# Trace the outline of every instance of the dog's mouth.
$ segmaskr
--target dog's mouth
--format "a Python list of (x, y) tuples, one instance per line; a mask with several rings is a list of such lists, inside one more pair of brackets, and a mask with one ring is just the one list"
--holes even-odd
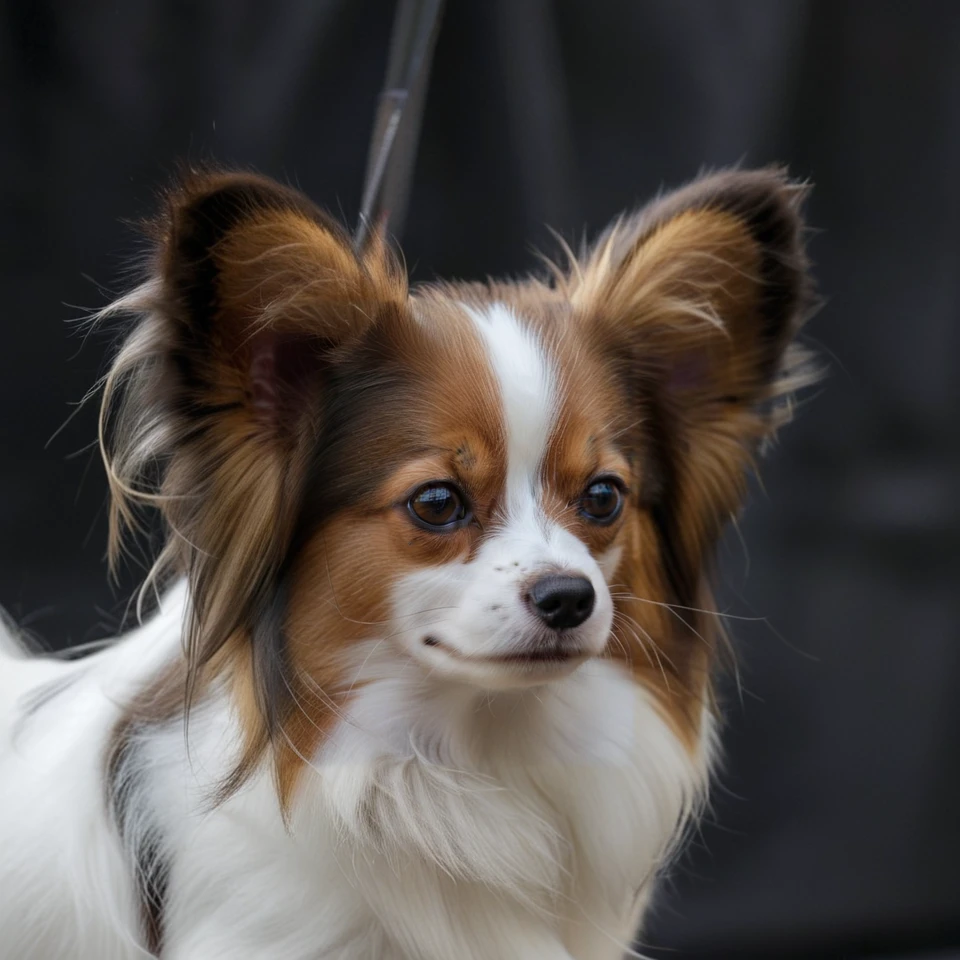
[(489, 657), (481, 658), (485, 662), (509, 664), (533, 664), (566, 663), (580, 659), (585, 655), (578, 650), (557, 649), (550, 650), (540, 650), (524, 652), (517, 652)]
[(580, 648), (558, 643), (547, 646), (540, 646), (527, 650), (520, 650), (485, 656), (473, 656), (465, 655), (445, 644), (433, 635), (423, 639), (424, 645), (442, 651), (455, 659), (468, 663), (482, 665), (529, 667), (576, 664), (588, 657), (588, 653)]

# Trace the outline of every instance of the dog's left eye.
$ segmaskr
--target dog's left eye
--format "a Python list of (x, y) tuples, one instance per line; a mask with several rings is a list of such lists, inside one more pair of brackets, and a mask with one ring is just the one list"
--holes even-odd
[(448, 483), (431, 483), (419, 488), (408, 501), (408, 509), (413, 519), (421, 525), (436, 530), (449, 530), (463, 525), (470, 515), (465, 496), (453, 485)]
[(581, 496), (579, 502), (579, 508), (582, 515), (591, 521), (598, 524), (610, 524), (618, 517), (622, 509), (624, 497), (623, 488), (619, 481), (613, 478), (598, 478), (589, 485)]

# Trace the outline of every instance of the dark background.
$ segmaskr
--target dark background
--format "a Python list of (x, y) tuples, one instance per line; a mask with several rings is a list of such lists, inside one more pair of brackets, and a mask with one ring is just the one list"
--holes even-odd
[[(827, 303), (807, 332), (831, 364), (831, 376), (785, 433), (741, 528), (749, 553), (734, 536), (724, 551), (725, 610), (760, 621), (735, 621), (742, 689), (727, 683), (726, 758), (709, 819), (673, 876), (643, 945), (664, 958), (925, 956), (960, 947), (960, 637), (958, 633), (958, 368), (960, 340), (960, 2), (867, 0), (451, 0), (439, 42), (404, 246), (415, 279), (517, 272), (533, 264), (528, 244), (545, 242), (544, 222), (572, 237), (598, 229), (621, 209), (714, 165), (782, 161), (817, 185), (808, 212), (817, 230), (810, 247)], [(104, 367), (111, 339), (67, 324), (125, 287), (140, 242), (121, 221), (146, 215), (179, 159), (234, 162), (292, 181), (352, 223), (357, 210), (370, 123), (385, 62), (393, 4), (384, 0), (35, 1), (0, 5), (0, 412), (0, 603), (55, 647), (90, 640), (116, 628), (137, 570), (111, 591), (103, 564), (105, 483), (95, 452), (95, 402), (45, 445)]]

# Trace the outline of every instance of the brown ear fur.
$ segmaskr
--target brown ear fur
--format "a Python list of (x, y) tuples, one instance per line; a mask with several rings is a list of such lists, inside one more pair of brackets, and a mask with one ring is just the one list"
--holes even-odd
[[(136, 524), (138, 505), (159, 506), (170, 535), (151, 576), (186, 573), (193, 602), (186, 634), (190, 689), (213, 659), (218, 669), (244, 651), (262, 619), (272, 617), (276, 582), (293, 530), (311, 446), (323, 408), (324, 370), (333, 357), (376, 324), (405, 310), (406, 283), (379, 237), (373, 237), (361, 257), (355, 255), (344, 232), (298, 193), (256, 176), (237, 174), (192, 174), (166, 197), (164, 214), (153, 227), (157, 249), (153, 279), (110, 309), (146, 314), (125, 344), (106, 382), (101, 438), (113, 495), (111, 553), (116, 557), (124, 528)], [(264, 741), (274, 721), (268, 688), (277, 682), (276, 644), (260, 659), (254, 648), (238, 682), (256, 697), (263, 727), (254, 737)]]
[[(649, 416), (648, 446), (660, 462), (657, 498), (669, 497), (670, 536), (682, 555), (682, 566), (691, 572), (717, 537), (722, 522), (739, 506), (747, 473), (759, 444), (784, 420), (784, 409), (775, 403), (815, 377), (806, 353), (790, 344), (813, 302), (799, 209), (806, 189), (788, 180), (781, 170), (724, 173), (705, 178), (612, 225), (567, 281), (567, 294)], [(683, 589), (692, 604), (693, 583)]]
[[(631, 445), (642, 459), (645, 482), (641, 528), (648, 537), (625, 555), (617, 576), (627, 587), (627, 596), (617, 601), (621, 620), (655, 637), (680, 691), (664, 690), (665, 701), (680, 718), (679, 729), (697, 730), (712, 661), (713, 639), (720, 635), (706, 576), (724, 522), (739, 509), (758, 448), (790, 416), (792, 392), (818, 377), (807, 353), (792, 342), (813, 303), (800, 209), (806, 190), (775, 169), (750, 172), (727, 172), (705, 178), (658, 201), (632, 217), (617, 221), (567, 274), (558, 274), (558, 288), (572, 303), (587, 339), (595, 343), (624, 392), (636, 424)], [(667, 601), (656, 607), (643, 599), (653, 596)], [(635, 669), (645, 670), (642, 655), (636, 653)]]

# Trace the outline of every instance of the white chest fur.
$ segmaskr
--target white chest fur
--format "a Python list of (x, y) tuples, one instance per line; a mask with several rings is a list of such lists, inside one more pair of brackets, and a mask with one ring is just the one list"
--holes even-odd
[[(146, 732), (137, 753), (142, 775), (132, 797), (134, 822), (153, 832), (170, 867), (164, 913), (164, 960), (316, 960), (319, 956), (345, 960), (605, 960), (620, 957), (677, 829), (700, 795), (706, 762), (690, 757), (646, 694), (616, 664), (594, 660), (554, 686), (488, 697), (425, 676), (419, 667), (402, 665), (382, 647), (358, 652), (357, 693), (318, 755), (309, 759), (289, 823), (284, 826), (270, 775), (262, 773), (220, 807), (210, 808), (210, 791), (235, 758), (238, 730), (226, 700), (199, 705), (191, 717), (188, 752), (181, 723)], [(83, 960), (140, 958), (132, 877), (123, 867), (114, 826), (106, 815), (101, 777), (103, 753), (122, 695), (152, 661), (176, 655), (175, 608), (146, 629), (87, 662), (77, 686), (48, 702), (26, 732), (31, 763), (6, 781), (5, 810), (25, 855), (16, 871), (0, 872), (0, 926), (25, 958), (43, 957), (43, 943), (72, 943)], [(69, 767), (38, 768), (35, 742), (67, 728), (77, 734)], [(41, 876), (57, 862), (57, 876), (85, 878), (75, 889), (82, 912)], [(62, 811), (35, 820), (26, 813), (45, 797), (63, 798)], [(66, 769), (77, 783), (70, 792), (58, 780)]]
[[(703, 767), (691, 759), (642, 690), (613, 664), (593, 661), (559, 685), (488, 698), (391, 667), (370, 657), (364, 666), (364, 684), (323, 749), (306, 770), (287, 833), (280, 824), (270, 781), (258, 780), (215, 813), (181, 810), (168, 798), (164, 828), (173, 840), (174, 867), (167, 917), (171, 957), (206, 957), (214, 945), (238, 958), (267, 956), (248, 945), (272, 943), (272, 956), (303, 957), (506, 960), (619, 958), (677, 830), (699, 794)], [(217, 766), (212, 750), (193, 760)]]

